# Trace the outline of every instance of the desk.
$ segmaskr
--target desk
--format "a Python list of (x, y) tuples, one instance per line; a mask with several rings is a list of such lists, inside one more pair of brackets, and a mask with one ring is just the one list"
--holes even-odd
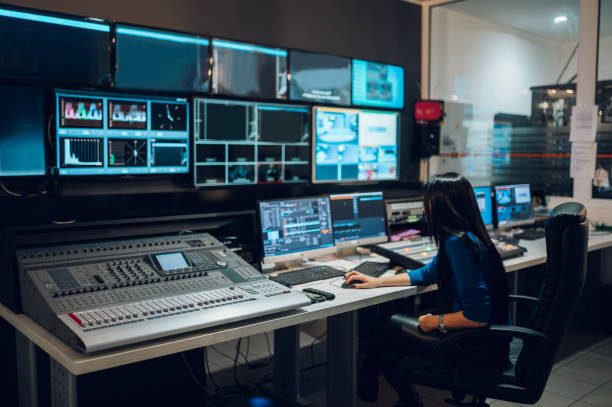
[[(273, 383), (282, 396), (299, 404), (299, 394), (297, 360), (297, 341), (300, 324), (328, 317), (328, 387), (335, 390), (327, 393), (327, 406), (354, 406), (356, 401), (357, 310), (366, 307), (432, 290), (435, 287), (384, 287), (368, 290), (352, 290), (340, 288), (341, 279), (337, 278), (307, 284), (303, 286), (317, 287), (336, 294), (336, 300), (311, 305), (297, 310), (239, 322), (199, 331), (89, 355), (80, 352), (70, 347), (25, 315), (15, 313), (0, 304), (0, 316), (16, 328), (19, 394), (21, 406), (38, 406), (37, 394), (35, 347), (39, 347), (51, 357), (52, 404), (56, 406), (74, 406), (77, 402), (76, 376), (203, 347), (273, 330), (280, 340), (275, 342), (275, 362)], [(507, 273), (546, 263), (545, 240), (541, 239), (533, 241), (524, 240), (519, 243), (529, 250), (522, 256), (504, 261)], [(589, 251), (612, 247), (612, 234), (600, 235), (593, 234), (589, 239)]]

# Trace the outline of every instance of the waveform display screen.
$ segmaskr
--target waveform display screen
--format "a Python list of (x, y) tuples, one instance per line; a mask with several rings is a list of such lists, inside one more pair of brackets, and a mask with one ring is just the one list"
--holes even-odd
[(331, 55), (291, 50), (290, 55), (291, 62), (290, 67), (290, 99), (294, 100), (333, 104), (349, 105), (351, 101), (351, 59)]
[(115, 87), (122, 89), (155, 90), (163, 91), (209, 93), (209, 40), (195, 35), (116, 24), (116, 59), (117, 69), (115, 75)]
[(240, 101), (226, 101), (215, 99), (194, 99), (194, 124), (195, 146), (194, 156), (195, 170), (195, 185), (201, 186), (288, 183), (308, 182), (310, 175), (310, 136), (311, 120), (310, 109), (305, 106), (292, 106)]
[(352, 66), (352, 101), (354, 105), (394, 108), (398, 109), (402, 109), (404, 105), (404, 69), (399, 66), (385, 64), (355, 59), (353, 59)]
[(381, 241), (386, 241), (385, 210), (382, 192), (370, 192), (366, 193), (361, 193), (338, 195), (331, 195), (330, 197), (334, 234), (336, 243), (361, 241), (365, 239), (373, 239)]
[(287, 99), (287, 51), (283, 49), (265, 47), (256, 45), (217, 39), (212, 39), (212, 48), (213, 65), (212, 70), (212, 93), (224, 95), (274, 99)]
[(46, 128), (46, 121), (44, 115), (44, 89), (42, 88), (0, 85), (0, 148), (0, 177), (11, 176), (42, 176), (46, 172), (44, 139)]
[(56, 126), (57, 142), (57, 162), (60, 175), (105, 175), (183, 173), (189, 172), (189, 105), (186, 99), (126, 95), (78, 91), (56, 90), (57, 121)]
[(100, 85), (106, 81), (110, 74), (110, 27), (107, 23), (92, 19), (67, 16), (26, 9), (0, 6), (0, 77), (7, 79), (14, 79), (32, 81), (43, 83), (74, 83), (92, 85)]
[(398, 133), (399, 113), (391, 112), (320, 107), (315, 107), (314, 112), (314, 127), (313, 154), (314, 158), (313, 173), (313, 182), (352, 182), (386, 180), (398, 180)]

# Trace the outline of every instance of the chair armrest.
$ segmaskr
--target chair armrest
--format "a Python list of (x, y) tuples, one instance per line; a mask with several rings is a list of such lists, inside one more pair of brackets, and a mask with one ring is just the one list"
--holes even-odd
[(509, 300), (512, 301), (517, 302), (528, 303), (535, 306), (538, 303), (539, 299), (535, 297), (520, 295), (509, 295)]
[(414, 344), (418, 343), (421, 348), (432, 350), (444, 336), (438, 332), (426, 333), (421, 330), (419, 326), (418, 317), (399, 314), (395, 314), (390, 318), (389, 323), (393, 328), (391, 329), (397, 330), (398, 334)]

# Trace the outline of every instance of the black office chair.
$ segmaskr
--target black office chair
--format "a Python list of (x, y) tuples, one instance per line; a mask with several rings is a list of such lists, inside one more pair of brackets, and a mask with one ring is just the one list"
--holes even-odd
[[(531, 404), (536, 403), (542, 395), (563, 336), (570, 322), (586, 278), (588, 230), (585, 207), (581, 204), (572, 202), (557, 206), (551, 213), (546, 226), (546, 241), (547, 257), (545, 277), (539, 298), (511, 295), (511, 302), (529, 303), (534, 307), (530, 322), (525, 326), (492, 325), (485, 328), (455, 331), (445, 335), (425, 334), (419, 329), (417, 318), (396, 314), (391, 319), (391, 323), (411, 340), (426, 348), (432, 349), (433, 361), (431, 355), (415, 363), (414, 356), (399, 363), (407, 381), (417, 384), (451, 391), (454, 398), (445, 400), (448, 404), (465, 406), (486, 407), (486, 398)], [(505, 370), (485, 370), (456, 365), (444, 356), (454, 345), (466, 338), (500, 336), (513, 336), (510, 355), (510, 364)], [(466, 395), (474, 395), (470, 402), (462, 402)]]

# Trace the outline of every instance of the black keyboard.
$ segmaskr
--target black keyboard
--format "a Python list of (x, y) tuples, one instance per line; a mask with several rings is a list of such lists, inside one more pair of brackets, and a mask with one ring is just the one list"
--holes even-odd
[(379, 277), (386, 272), (390, 268), (390, 264), (386, 263), (374, 262), (367, 261), (358, 265), (354, 270), (369, 276), (375, 277)]
[(343, 276), (345, 272), (328, 266), (316, 266), (312, 267), (286, 272), (270, 278), (270, 280), (280, 283), (289, 287), (310, 282), (327, 279), (335, 277)]
[(541, 229), (528, 229), (520, 233), (514, 235), (515, 238), (518, 239), (534, 240), (538, 239), (543, 238), (546, 236), (545, 230)]

